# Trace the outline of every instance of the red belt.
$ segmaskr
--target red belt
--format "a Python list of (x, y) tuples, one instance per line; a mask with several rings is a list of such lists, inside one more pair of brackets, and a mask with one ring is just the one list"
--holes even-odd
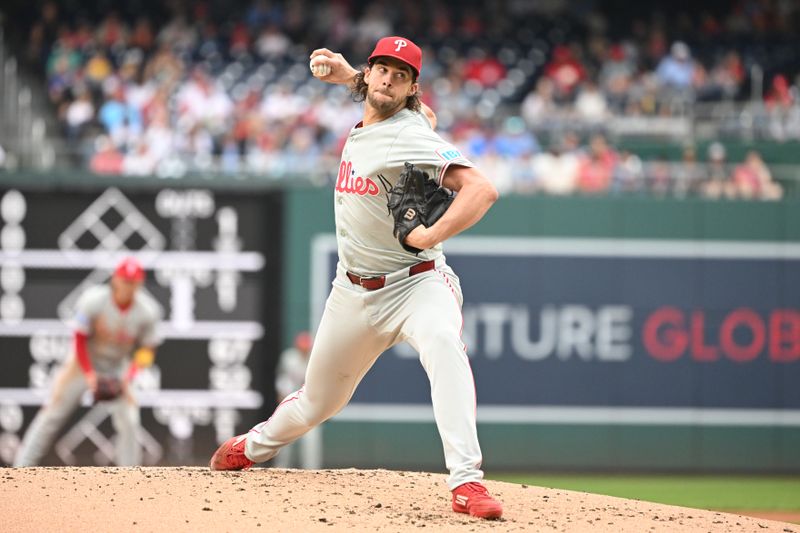
[[(379, 289), (384, 287), (386, 283), (386, 276), (370, 277), (360, 277), (350, 272), (347, 272), (347, 276), (353, 284), (359, 285), (365, 289), (370, 291)], [(409, 268), (409, 277), (420, 273), (432, 270), (435, 268), (435, 261), (431, 260), (415, 264)]]

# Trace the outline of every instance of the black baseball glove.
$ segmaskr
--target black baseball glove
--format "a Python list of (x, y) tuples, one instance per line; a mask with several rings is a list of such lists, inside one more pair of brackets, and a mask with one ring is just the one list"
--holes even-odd
[(122, 384), (120, 380), (114, 377), (108, 376), (98, 376), (97, 381), (97, 386), (94, 392), (94, 403), (113, 400), (119, 397), (122, 393)]
[(405, 244), (405, 239), (412, 230), (421, 224), (428, 228), (435, 223), (444, 213), (448, 209), (454, 198), (453, 192), (439, 186), (431, 179), (427, 173), (417, 168), (413, 164), (406, 162), (404, 171), (400, 175), (396, 183), (388, 192), (387, 206), (394, 219), (394, 228), (393, 233), (404, 249), (412, 253), (417, 254), (423, 250)]

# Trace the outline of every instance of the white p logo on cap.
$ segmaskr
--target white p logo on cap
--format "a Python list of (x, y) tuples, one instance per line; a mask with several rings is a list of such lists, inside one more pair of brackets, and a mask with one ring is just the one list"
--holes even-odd
[(403, 39), (397, 39), (393, 42), (396, 46), (395, 52), (399, 52), (402, 48), (407, 47), (407, 41)]

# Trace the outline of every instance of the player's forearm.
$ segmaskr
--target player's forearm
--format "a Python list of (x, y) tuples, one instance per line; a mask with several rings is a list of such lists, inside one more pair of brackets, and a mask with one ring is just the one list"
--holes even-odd
[(439, 220), (428, 229), (426, 237), (431, 241), (425, 248), (429, 248), (454, 236), (474, 225), (482, 218), (497, 199), (498, 195), (496, 188), (487, 180), (466, 185), (460, 189), (451, 206)]
[(332, 84), (345, 85), (348, 87), (352, 87), (355, 83), (355, 79), (357, 75), (360, 71), (353, 68), (348, 64), (344, 69), (344, 73), (332, 79), (325, 80)]
[(86, 334), (80, 332), (76, 332), (74, 337), (76, 358), (81, 369), (85, 375), (91, 375), (94, 371), (93, 366), (88, 351), (88, 338)]
[(355, 82), (355, 77), (361, 72), (356, 69), (351, 67), (348, 72), (346, 81), (342, 83), (349, 86), (354, 84)]

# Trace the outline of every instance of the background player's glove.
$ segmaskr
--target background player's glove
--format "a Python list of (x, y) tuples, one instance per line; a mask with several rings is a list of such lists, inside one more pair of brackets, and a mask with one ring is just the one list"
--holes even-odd
[(121, 381), (115, 377), (105, 376), (98, 376), (96, 388), (94, 392), (94, 403), (113, 400), (117, 398), (121, 395), (123, 390)]
[(413, 164), (406, 162), (404, 171), (400, 175), (398, 181), (388, 192), (388, 208), (394, 219), (394, 228), (393, 233), (405, 250), (417, 254), (423, 250), (405, 244), (405, 239), (412, 230), (421, 224), (429, 228), (444, 214), (454, 199), (454, 195), (451, 191), (439, 186), (429, 178), (427, 173), (417, 168)]

